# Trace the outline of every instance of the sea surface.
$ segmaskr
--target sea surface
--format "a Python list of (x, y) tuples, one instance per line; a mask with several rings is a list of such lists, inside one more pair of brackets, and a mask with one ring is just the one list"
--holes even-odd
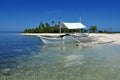
[(109, 43), (109, 44), (90, 45), (81, 47), (82, 46), (77, 46), (74, 43), (64, 44), (44, 45), (38, 37), (32, 36), (26, 36), (20, 35), (17, 33), (0, 33), (0, 80), (120, 80), (120, 45), (114, 44)]

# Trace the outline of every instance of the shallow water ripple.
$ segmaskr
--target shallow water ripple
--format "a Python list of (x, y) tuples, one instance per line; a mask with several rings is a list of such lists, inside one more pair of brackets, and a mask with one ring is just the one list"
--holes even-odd
[[(20, 46), (18, 47), (9, 48), (12, 49), (10, 53), (9, 51), (6, 55), (1, 53), (0, 60), (0, 80), (119, 80), (120, 78), (120, 62), (119, 64), (120, 58), (120, 45), (107, 44), (103, 45), (95, 45), (84, 47), (78, 47), (74, 44), (51, 45), (44, 45), (40, 44), (40, 40), (35, 37), (27, 37), (27, 38), (24, 36), (15, 36), (20, 38), (18, 39), (22, 39), (18, 41), (17, 42), (14, 46)], [(24, 43), (24, 39), (27, 43), (25, 45), (25, 42), (23, 47), (21, 44), (22, 40), (23, 41)], [(13, 45), (14, 44), (9, 44), (9, 45)], [(4, 52), (6, 51), (2, 51), (0, 52)]]

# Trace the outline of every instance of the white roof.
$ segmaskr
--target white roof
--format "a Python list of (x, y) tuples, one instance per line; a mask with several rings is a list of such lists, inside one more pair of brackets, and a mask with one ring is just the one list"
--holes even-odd
[(69, 29), (80, 29), (85, 28), (87, 27), (82, 24), (83, 23), (78, 22), (80, 23), (70, 23), (62, 22), (61, 25), (61, 27), (67, 27)]

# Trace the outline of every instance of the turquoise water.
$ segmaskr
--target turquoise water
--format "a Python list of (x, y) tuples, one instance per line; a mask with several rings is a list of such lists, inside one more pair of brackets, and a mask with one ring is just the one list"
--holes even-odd
[(39, 38), (30, 36), (22, 36), (15, 34), (7, 35), (9, 34), (2, 34), (0, 37), (1, 37), (0, 42), (0, 80), (120, 80), (120, 54), (120, 45), (107, 44), (101, 45), (94, 45), (82, 47), (78, 47), (74, 44), (51, 45), (43, 45)]

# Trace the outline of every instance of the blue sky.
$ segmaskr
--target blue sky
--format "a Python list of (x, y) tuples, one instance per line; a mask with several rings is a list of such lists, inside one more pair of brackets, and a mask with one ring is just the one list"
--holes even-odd
[(60, 17), (61, 17), (63, 22), (78, 22), (80, 21), (80, 17), (82, 17), (82, 23), (87, 26), (94, 25), (98, 26), (98, 29), (109, 29), (109, 28), (113, 31), (120, 31), (120, 0), (1, 0), (0, 3), (0, 31), (22, 31), (26, 28), (33, 28), (38, 26), (40, 22), (46, 22), (51, 23), (52, 19), (53, 20), (57, 23), (58, 22)]

